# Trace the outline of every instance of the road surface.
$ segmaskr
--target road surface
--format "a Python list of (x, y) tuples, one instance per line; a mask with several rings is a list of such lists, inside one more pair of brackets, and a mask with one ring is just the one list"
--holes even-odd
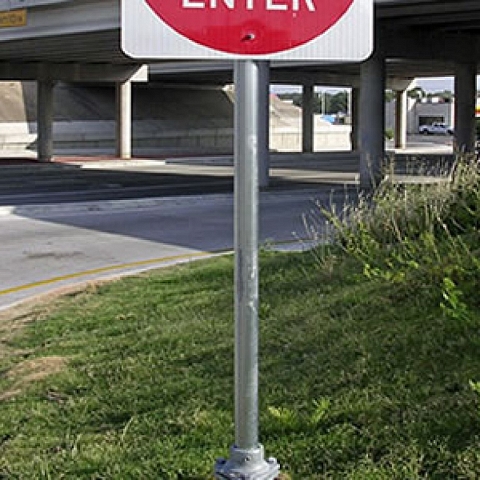
[[(0, 310), (35, 295), (73, 284), (193, 259), (232, 249), (233, 243), (232, 158), (193, 158), (158, 162), (109, 162), (95, 165), (61, 164), (3, 167), (0, 179), (0, 259)], [(356, 197), (358, 159), (355, 154), (340, 153), (326, 155), (272, 156), (271, 185), (261, 196), (260, 238), (262, 242), (293, 242), (301, 246), (300, 238), (308, 237), (311, 222), (305, 226), (303, 216), (311, 214), (316, 217), (314, 228), (319, 225), (317, 201), (326, 206), (332, 199), (336, 204), (344, 205), (346, 191), (350, 202)], [(398, 158), (395, 169), (407, 173), (410, 168), (408, 159)], [(438, 168), (438, 156), (445, 157), (439, 150), (429, 161)]]
[[(233, 199), (231, 194), (215, 194), (211, 195), (79, 203), (73, 204), (18, 207), (0, 216), (0, 261), (2, 265), (0, 272), (0, 310), (30, 297), (64, 287), (100, 278), (110, 277), (183, 261), (187, 261), (233, 249)], [(317, 203), (328, 204), (334, 201), (343, 205), (345, 190), (341, 187), (332, 194), (332, 187), (326, 186), (320, 189), (265, 193), (261, 193), (260, 218), (260, 238), (262, 243), (290, 242), (302, 249), (302, 239), (309, 237), (309, 228), (319, 228), (318, 220), (310, 220), (319, 214)], [(305, 224), (305, 216), (311, 218)]]

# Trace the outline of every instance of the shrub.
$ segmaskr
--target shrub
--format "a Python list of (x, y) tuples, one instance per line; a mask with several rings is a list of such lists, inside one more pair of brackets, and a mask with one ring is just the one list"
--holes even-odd
[(384, 135), (387, 140), (392, 140), (394, 137), (394, 133), (393, 129), (389, 128), (385, 130)]
[(376, 278), (405, 286), (411, 289), (420, 286), (431, 285), (446, 313), (465, 319), (467, 309), (457, 301), (463, 297), (462, 290), (480, 279), (479, 239), (480, 215), (480, 175), (477, 162), (470, 158), (461, 158), (454, 167), (454, 174), (438, 178), (435, 182), (413, 184), (402, 184), (397, 182), (394, 174), (386, 175), (372, 196), (360, 196), (358, 203), (346, 205), (341, 214), (330, 208), (320, 208), (334, 228), (334, 239), (346, 253), (362, 263), (364, 275), (370, 279)]

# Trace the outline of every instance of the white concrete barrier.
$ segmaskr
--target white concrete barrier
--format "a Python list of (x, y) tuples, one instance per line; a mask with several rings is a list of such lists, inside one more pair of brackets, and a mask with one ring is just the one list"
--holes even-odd
[[(133, 148), (147, 148), (154, 153), (156, 148), (163, 150), (170, 148), (175, 149), (185, 149), (202, 152), (230, 152), (233, 148), (233, 128), (207, 128), (176, 130), (165, 129), (165, 123), (160, 123), (153, 120), (142, 120), (133, 123)], [(70, 150), (88, 151), (90, 149), (102, 149), (106, 152), (115, 152), (115, 143), (116, 127), (114, 121), (100, 121), (91, 121), (55, 122), (53, 130), (55, 151)], [(36, 124), (17, 122), (15, 123), (0, 123), (0, 150), (13, 150), (36, 149)], [(323, 151), (350, 150), (350, 126), (334, 126), (317, 128), (314, 145), (316, 151)], [(284, 127), (277, 129), (272, 129), (270, 136), (270, 147), (273, 151), (286, 152), (300, 151), (301, 145), (301, 133), (295, 127)]]

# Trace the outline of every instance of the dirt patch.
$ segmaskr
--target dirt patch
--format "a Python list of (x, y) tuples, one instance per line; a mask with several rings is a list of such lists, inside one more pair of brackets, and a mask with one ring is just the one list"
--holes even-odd
[[(54, 289), (54, 290), (34, 296), (29, 299), (20, 302), (0, 311), (0, 359), (17, 354), (25, 354), (25, 352), (18, 351), (11, 348), (9, 344), (27, 325), (41, 321), (46, 318), (54, 311), (58, 308), (62, 301), (67, 300), (71, 297), (79, 295), (95, 293), (99, 286), (118, 280), (128, 275), (113, 275), (110, 277), (103, 278), (96, 280), (90, 280)], [(137, 271), (131, 275), (138, 275)]]
[(64, 298), (86, 292), (94, 291), (98, 285), (107, 282), (102, 280), (96, 281), (89, 280), (89, 281), (58, 288), (48, 292), (39, 294), (20, 302), (0, 311), (0, 342), (7, 339), (7, 335), (20, 331), (26, 325), (41, 320), (46, 317), (57, 308), (60, 301)]
[[(40, 322), (46, 318), (59, 307), (62, 301), (68, 301), (70, 297), (81, 295), (89, 295), (96, 292), (99, 286), (116, 281), (127, 275), (113, 275), (110, 277), (88, 281), (56, 289), (36, 296), (12, 306), (0, 312), (0, 360), (17, 357), (16, 359), (34, 355), (34, 350), (21, 350), (12, 346), (16, 335), (20, 334), (25, 327), (35, 322)], [(17, 364), (5, 372), (0, 372), (0, 376), (9, 380), (10, 385), (6, 391), (0, 393), (0, 401), (6, 400), (22, 393), (29, 384), (59, 372), (67, 365), (67, 359), (59, 356), (51, 356), (27, 360)], [(137, 271), (131, 275), (138, 275)]]
[(51, 312), (54, 307), (54, 299), (52, 295), (45, 295), (41, 298), (34, 298), (18, 304), (4, 310), (0, 311), (0, 360), (9, 357), (28, 354), (29, 352), (20, 350), (12, 347), (12, 343), (15, 337), (22, 332), (26, 325), (39, 321), (46, 317)]
[(67, 359), (59, 356), (50, 356), (27, 360), (14, 366), (4, 374), (5, 378), (14, 381), (13, 385), (7, 390), (0, 394), (0, 401), (9, 399), (21, 393), (28, 385), (60, 372), (64, 369), (67, 364)]
[(12, 341), (17, 334), (24, 328), (24, 326), (35, 321), (37, 317), (35, 312), (31, 310), (26, 310), (22, 309), (12, 309), (7, 315), (4, 311), (0, 317), (0, 361), (6, 358), (16, 356), (26, 356), (29, 352), (25, 350), (21, 350), (17, 348), (12, 347)]
[(49, 375), (59, 372), (66, 364), (66, 359), (59, 356), (50, 356), (48, 357), (44, 357), (27, 360), (16, 365), (7, 372), (5, 376), (10, 379), (20, 379), (27, 382), (39, 380)]
[[(62, 290), (58, 292), (45, 294), (20, 303), (0, 312), (0, 360), (11, 358), (17, 360), (32, 355), (33, 350), (22, 350), (13, 346), (15, 337), (28, 325), (46, 318), (56, 307), (55, 303), (62, 294), (71, 293), (72, 289), (66, 292)], [(0, 392), (0, 401), (9, 399), (22, 393), (29, 384), (59, 372), (67, 365), (67, 359), (59, 356), (50, 356), (21, 361), (6, 371), (0, 372), (0, 376), (8, 380), (10, 384), (6, 391)]]

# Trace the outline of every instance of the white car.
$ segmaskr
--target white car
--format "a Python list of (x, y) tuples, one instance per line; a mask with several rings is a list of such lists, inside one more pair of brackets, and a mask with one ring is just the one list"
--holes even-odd
[(453, 133), (453, 129), (451, 126), (447, 125), (444, 123), (433, 123), (429, 125), (421, 125), (419, 128), (419, 133), (422, 134), (435, 134), (452, 135)]

